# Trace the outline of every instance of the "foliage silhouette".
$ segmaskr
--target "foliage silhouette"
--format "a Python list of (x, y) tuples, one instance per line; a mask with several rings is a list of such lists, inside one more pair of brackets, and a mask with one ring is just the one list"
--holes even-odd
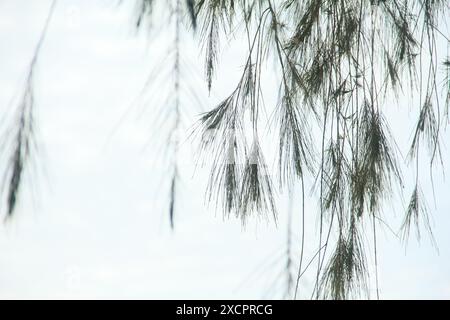
[[(424, 144), (429, 156), (430, 173), (437, 160), (441, 161), (441, 137), (447, 121), (450, 101), (450, 61), (438, 47), (439, 42), (449, 44), (449, 39), (439, 27), (442, 20), (449, 17), (450, 6), (447, 0), (341, 0), (337, 1), (317, 0), (175, 0), (162, 3), (151, 0), (138, 0), (136, 26), (142, 29), (144, 21), (158, 21), (152, 17), (155, 5), (168, 6), (175, 28), (173, 100), (172, 159), (169, 213), (172, 228), (175, 216), (178, 178), (177, 154), (179, 139), (177, 133), (184, 101), (180, 100), (180, 54), (180, 29), (182, 25), (191, 26), (194, 33), (198, 33), (204, 55), (205, 85), (209, 91), (214, 85), (222, 40), (233, 41), (240, 33), (246, 36), (246, 56), (241, 77), (234, 89), (219, 105), (201, 116), (195, 128), (201, 151), (212, 154), (213, 163), (207, 189), (207, 199), (221, 205), (225, 214), (235, 214), (244, 222), (252, 215), (272, 215), (277, 221), (276, 188), (260, 144), (262, 135), (259, 129), (265, 123), (261, 116), (264, 97), (261, 76), (267, 63), (274, 60), (279, 78), (279, 98), (274, 110), (273, 120), (277, 129), (278, 183), (281, 189), (291, 189), (298, 183), (302, 191), (302, 215), (301, 254), (297, 279), (292, 278), (291, 237), (289, 230), (287, 252), (288, 294), (297, 297), (298, 282), (305, 270), (303, 263), (305, 201), (305, 179), (314, 180), (313, 190), (319, 201), (319, 242), (313, 260), (317, 261), (316, 282), (311, 297), (341, 299), (363, 296), (368, 290), (367, 249), (364, 224), (373, 224), (374, 260), (377, 265), (376, 232), (384, 205), (404, 184), (395, 138), (390, 132), (390, 120), (384, 114), (387, 97), (397, 96), (406, 90), (417, 93), (417, 121), (408, 155), (410, 164), (416, 169), (414, 187), (401, 230), (402, 238), (406, 240), (413, 225), (419, 229), (422, 224), (432, 237), (427, 208), (423, 194), (420, 190), (419, 157)], [(33, 101), (32, 86), (33, 70), (39, 50), (39, 44), (31, 64), (22, 101), (19, 105), (20, 120), (14, 128), (17, 132), (10, 163), (4, 170), (3, 187), (8, 190), (7, 212), (13, 214), (24, 167), (29, 153)], [(337, 239), (333, 249), (330, 234), (336, 235)], [(44, 38), (49, 19), (40, 41)]]

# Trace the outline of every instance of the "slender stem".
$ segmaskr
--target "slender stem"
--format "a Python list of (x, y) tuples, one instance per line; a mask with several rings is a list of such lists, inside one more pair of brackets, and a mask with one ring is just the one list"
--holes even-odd
[(175, 17), (175, 51), (174, 72), (175, 76), (174, 83), (174, 91), (175, 97), (174, 114), (175, 118), (172, 130), (173, 158), (172, 157), (173, 173), (170, 194), (170, 209), (169, 213), (170, 219), (170, 223), (172, 230), (174, 227), (175, 199), (176, 199), (176, 190), (178, 175), (178, 161), (179, 137), (180, 115), (180, 22), (181, 24), (180, 0), (176, 0)]
[(301, 182), (302, 194), (302, 224), (301, 245), (301, 249), (299, 266), (294, 297), (294, 300), (298, 299), (297, 298), (298, 291), (299, 287), (299, 283), (301, 275), (303, 261), (304, 253), (305, 232), (305, 194), (304, 187), (305, 189), (303, 174), (302, 174), (300, 178)]

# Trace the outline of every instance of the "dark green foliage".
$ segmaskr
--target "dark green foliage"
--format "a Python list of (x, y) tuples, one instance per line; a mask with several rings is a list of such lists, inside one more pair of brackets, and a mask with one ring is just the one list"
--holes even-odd
[(431, 237), (432, 241), (434, 241), (429, 218), (427, 206), (425, 202), (425, 198), (420, 188), (416, 183), (410, 199), (405, 217), (403, 223), (401, 227), (401, 235), (403, 240), (408, 240), (410, 232), (412, 226), (416, 226), (417, 238), (420, 239), (420, 224), (424, 224), (423, 225)]
[[(419, 99), (423, 101), (409, 156), (417, 160), (421, 139), (425, 140), (433, 162), (436, 155), (440, 155), (440, 142), (443, 114), (438, 102), (436, 63), (436, 37), (443, 34), (437, 29), (439, 17), (449, 13), (447, 4), (443, 1), (324, 1), (318, 0), (302, 1), (286, 0), (282, 1), (233, 1), (233, 10), (221, 1), (201, 1), (198, 7), (200, 20), (204, 27), (202, 42), (206, 47), (206, 67), (209, 90), (217, 57), (219, 36), (231, 37), (236, 30), (244, 30), (249, 43), (247, 59), (241, 80), (233, 94), (201, 120), (203, 128), (216, 128), (214, 137), (202, 142), (202, 149), (215, 154), (208, 194), (218, 196), (222, 189), (226, 212), (234, 211), (237, 215), (246, 218), (249, 207), (272, 211), (272, 205), (263, 205), (260, 196), (263, 189), (267, 190), (273, 204), (273, 192), (268, 181), (257, 179), (257, 171), (246, 163), (248, 148), (245, 138), (246, 125), (257, 126), (260, 120), (257, 110), (262, 95), (259, 82), (262, 70), (261, 63), (274, 56), (280, 74), (279, 101), (275, 109), (279, 145), (278, 154), (281, 187), (289, 187), (309, 173), (316, 179), (315, 187), (320, 201), (320, 246), (326, 249), (318, 255), (317, 297), (343, 299), (357, 296), (361, 289), (366, 289), (368, 277), (362, 231), (364, 221), (373, 221), (375, 242), (375, 223), (394, 191), (403, 189), (402, 173), (397, 157), (396, 142), (389, 129), (389, 120), (384, 117), (384, 100), (387, 95), (403, 90), (405, 77), (409, 77), (410, 89), (419, 87)], [(409, 230), (409, 226), (417, 223), (419, 215), (426, 217), (415, 191), (406, 216), (403, 230)], [(330, 231), (338, 235), (336, 249), (330, 257), (326, 253), (330, 232), (323, 243), (322, 228), (327, 223)], [(243, 165), (225, 163), (225, 151), (244, 160)], [(250, 125), (244, 121), (246, 110), (251, 112)], [(244, 207), (238, 199), (238, 194), (244, 195)], [(313, 134), (315, 126), (322, 132), (318, 135)], [(317, 146), (322, 146), (319, 155), (317, 160)], [(233, 135), (225, 134), (226, 130), (233, 130)], [(429, 225), (425, 219), (426, 229), (430, 231)]]
[(263, 213), (269, 211), (273, 213), (275, 219), (276, 219), (273, 189), (272, 183), (269, 174), (266, 169), (266, 165), (262, 154), (258, 142), (254, 141), (251, 147), (250, 152), (246, 160), (243, 172), (242, 181), (242, 185), (240, 189), (240, 201), (238, 210), (236, 212), (240, 213), (244, 219), (252, 213)]
[(35, 138), (34, 110), (35, 106), (34, 89), (33, 83), (34, 81), (35, 68), (38, 60), (41, 48), (47, 34), (48, 29), (57, 1), (54, 0), (51, 5), (41, 33), (33, 53), (26, 75), (24, 87), (20, 96), (19, 102), (13, 115), (12, 123), (7, 129), (2, 138), (2, 142), (3, 152), (8, 155), (7, 163), (4, 169), (2, 185), (2, 193), (6, 187), (6, 212), (9, 217), (15, 212), (24, 174), (34, 155), (32, 151), (36, 147)]
[(353, 216), (352, 221), (346, 234), (340, 234), (335, 249), (325, 269), (323, 277), (321, 281), (321, 290), (323, 297), (337, 299), (347, 299), (353, 296), (357, 297), (359, 292), (363, 292), (367, 293), (367, 264), (365, 256), (365, 252), (359, 232), (356, 226), (357, 222)]

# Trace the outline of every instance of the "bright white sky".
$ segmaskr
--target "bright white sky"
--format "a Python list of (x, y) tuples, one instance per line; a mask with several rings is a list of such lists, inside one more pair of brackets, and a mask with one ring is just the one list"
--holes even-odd
[[(161, 165), (161, 150), (154, 147), (164, 130), (153, 127), (156, 112), (150, 103), (142, 110), (130, 107), (170, 38), (161, 37), (152, 42), (145, 41), (145, 33), (137, 35), (133, 27), (133, 6), (130, 1), (119, 7), (115, 1), (105, 0), (87, 1), (59, 0), (39, 61), (36, 76), (36, 112), (40, 152), (36, 158), (43, 174), (33, 177), (31, 190), (25, 187), (15, 218), (0, 226), (0, 298), (158, 298), (165, 299), (266, 298), (279, 296), (270, 285), (283, 268), (284, 258), (276, 259), (284, 250), (285, 235), (286, 197), (280, 195), (280, 221), (277, 228), (272, 222), (251, 220), (244, 231), (237, 219), (223, 219), (221, 213), (205, 207), (203, 201), (206, 170), (198, 169), (195, 173), (190, 156), (190, 144), (186, 141), (180, 160), (183, 164), (182, 185), (176, 215), (176, 232), (170, 232), (167, 215), (167, 180), (163, 179), (165, 167)], [(449, 245), (450, 209), (449, 184), (436, 172), (435, 182), (436, 206), (433, 205), (431, 189), (428, 184), (422, 185), (434, 217), (434, 233), (441, 252), (436, 253), (425, 236), (420, 246), (413, 238), (406, 249), (388, 230), (379, 232), (380, 285), (382, 298), (450, 298), (450, 256)], [(50, 1), (9, 0), (0, 2), (0, 109), (5, 111), (13, 96), (17, 95), (49, 7)], [(239, 74), (241, 63), (239, 46), (230, 46), (224, 52), (211, 99), (202, 91), (206, 109), (229, 93)], [(394, 117), (393, 130), (399, 137), (399, 145), (403, 147), (410, 137), (413, 115), (408, 115), (408, 107), (392, 105), (386, 112)], [(397, 231), (402, 214), (401, 206), (395, 205), (386, 209), (385, 217)], [(194, 61), (201, 61), (194, 40), (186, 36), (185, 52)], [(307, 223), (307, 232), (313, 237), (317, 229), (313, 218), (315, 201), (311, 199), (307, 206), (311, 218)], [(191, 104), (184, 107), (192, 122), (199, 111)], [(444, 161), (447, 169), (450, 165), (450, 154), (444, 147)], [(196, 76), (188, 79), (197, 87), (203, 85)], [(307, 277), (301, 284), (309, 288), (311, 282)], [(202, 63), (195, 68), (201, 74)], [(410, 192), (407, 184), (406, 199)]]

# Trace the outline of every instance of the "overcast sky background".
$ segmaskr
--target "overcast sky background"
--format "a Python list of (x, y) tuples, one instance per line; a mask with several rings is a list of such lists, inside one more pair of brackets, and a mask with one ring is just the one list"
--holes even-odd
[[(170, 41), (170, 32), (149, 42), (145, 32), (137, 34), (134, 28), (134, 1), (127, 1), (119, 7), (115, 1), (103, 0), (87, 1), (59, 0), (38, 62), (36, 78), (36, 120), (40, 151), (36, 158), (41, 174), (34, 177), (21, 194), (20, 202), (15, 218), (0, 226), (0, 298), (134, 298), (167, 299), (263, 298), (280, 297), (271, 285), (283, 268), (284, 258), (274, 259), (284, 251), (287, 197), (280, 194), (278, 228), (272, 221), (250, 220), (245, 230), (237, 219), (223, 219), (221, 213), (203, 205), (206, 169), (194, 169), (190, 142), (184, 142), (180, 158), (182, 165), (182, 182), (176, 214), (176, 232), (170, 232), (167, 214), (167, 181), (157, 140), (164, 135), (164, 128), (154, 127), (155, 111), (149, 102), (142, 110), (132, 105), (151, 71)], [(379, 232), (379, 272), (382, 298), (450, 298), (450, 191), (450, 184), (437, 172), (435, 176), (436, 207), (433, 203), (430, 184), (422, 185), (433, 215), (435, 237), (439, 246), (439, 254), (425, 236), (419, 245), (413, 237), (406, 249), (388, 230)], [(51, 1), (0, 1), (0, 110), (6, 111), (12, 98), (19, 93), (30, 60), (49, 8)], [(230, 45), (223, 51), (213, 94), (209, 98), (205, 90), (198, 92), (205, 106), (186, 103), (186, 122), (193, 121), (202, 109), (206, 110), (230, 92), (239, 76), (243, 53), (240, 45)], [(386, 113), (394, 119), (392, 127), (401, 147), (410, 140), (415, 114), (409, 114), (407, 100), (401, 105), (387, 105)], [(194, 38), (185, 34), (183, 44), (188, 61), (202, 61)], [(403, 208), (397, 202), (384, 212), (395, 231), (400, 226)], [(307, 235), (313, 240), (317, 229), (314, 218), (316, 199), (308, 203)], [(189, 82), (196, 87), (207, 87), (201, 80), (202, 63), (196, 63), (195, 72), (189, 72)], [(444, 144), (444, 166), (450, 168), (450, 154)], [(268, 104), (276, 102), (275, 84), (267, 99)], [(309, 287), (313, 279), (302, 280), (302, 286)], [(274, 81), (269, 67), (266, 82)], [(411, 185), (407, 185), (404, 198), (409, 198)], [(313, 248), (308, 248), (306, 258), (310, 257)], [(449, 131), (443, 140), (450, 139)]]

